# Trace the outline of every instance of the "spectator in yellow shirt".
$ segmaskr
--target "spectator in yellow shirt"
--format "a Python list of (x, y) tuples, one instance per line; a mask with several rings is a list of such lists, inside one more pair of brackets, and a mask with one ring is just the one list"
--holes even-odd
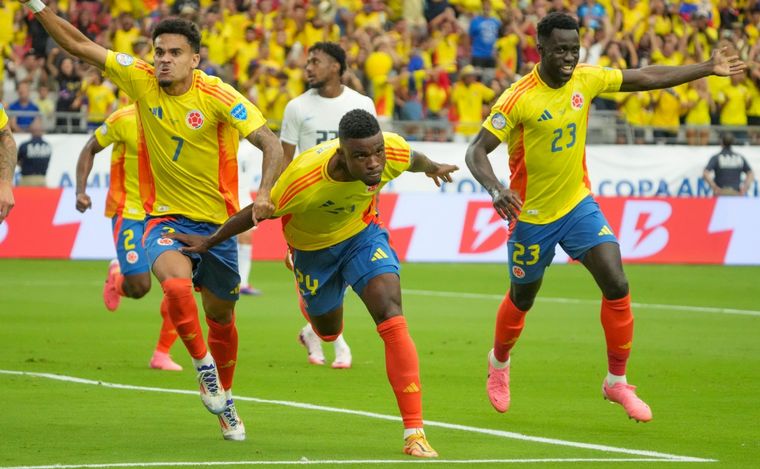
[(711, 122), (711, 113), (715, 111), (716, 107), (708, 88), (706, 79), (703, 78), (689, 83), (688, 88), (682, 99), (682, 108), (686, 113), (685, 119), (687, 144), (692, 145), (707, 145), (709, 137), (709, 129)]
[(454, 85), (451, 94), (451, 101), (456, 110), (457, 116), (457, 124), (455, 132), (455, 141), (469, 141), (478, 133), (483, 117), (483, 109), (496, 95), (495, 91), (477, 80), (477, 73), (473, 65), (466, 65), (460, 72), (460, 79)]
[(134, 51), (132, 45), (141, 34), (139, 29), (136, 27), (134, 18), (128, 12), (124, 12), (119, 15), (117, 20), (115, 23), (116, 28), (112, 34), (112, 46), (114, 51), (124, 53), (130, 55), (134, 55)]
[(101, 72), (97, 69), (89, 73), (88, 80), (83, 81), (83, 90), (87, 107), (87, 120), (88, 130), (93, 131), (102, 125), (107, 117), (114, 111), (116, 103), (116, 97), (112, 89), (103, 83)]
[[(748, 122), (747, 115), (747, 110), (751, 102), (751, 95), (749, 89), (744, 85), (745, 75), (739, 74), (730, 77), (731, 81), (731, 86), (725, 87), (718, 96), (717, 102), (720, 108), (720, 125), (725, 126), (747, 126)], [(735, 136), (735, 141), (739, 144), (744, 144), (747, 139), (747, 131), (738, 129), (731, 132)]]
[(651, 125), (655, 128), (653, 132), (655, 140), (659, 143), (667, 143), (671, 144), (675, 143), (679, 130), (681, 109), (680, 98), (674, 88), (669, 88), (665, 89), (652, 91), (652, 102), (654, 109), (651, 121)]

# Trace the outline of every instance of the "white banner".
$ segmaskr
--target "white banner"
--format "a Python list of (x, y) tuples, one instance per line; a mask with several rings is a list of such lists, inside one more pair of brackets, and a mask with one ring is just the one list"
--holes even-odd
[[(597, 145), (587, 147), (587, 164), (593, 192), (601, 196), (634, 196), (638, 197), (661, 196), (708, 196), (712, 193), (702, 178), (702, 172), (710, 157), (720, 151), (720, 147), (647, 145)], [(467, 168), (464, 159), (467, 145), (462, 143), (411, 142), (412, 149), (422, 152), (435, 161), (458, 165), (460, 169), (455, 175), (455, 182), (439, 189), (423, 174), (407, 174), (393, 181), (386, 187), (385, 192), (397, 193), (414, 192), (444, 192), (466, 193), (483, 192)], [(48, 187), (55, 188), (75, 187), (76, 161), (89, 136), (77, 135), (50, 134), (43, 137), (54, 147), (46, 178)], [(111, 147), (96, 156), (94, 166), (87, 185), (92, 188), (108, 188)], [(506, 146), (502, 145), (489, 156), (494, 170), (504, 183), (508, 183), (509, 173)], [(251, 187), (254, 191), (260, 179), (261, 153), (248, 142), (243, 139), (239, 152), (247, 152), (254, 156)], [(760, 174), (760, 147), (738, 146), (734, 150), (746, 157), (756, 174)], [(749, 196), (760, 197), (757, 179)], [(18, 145), (28, 139), (28, 135), (16, 134)]]

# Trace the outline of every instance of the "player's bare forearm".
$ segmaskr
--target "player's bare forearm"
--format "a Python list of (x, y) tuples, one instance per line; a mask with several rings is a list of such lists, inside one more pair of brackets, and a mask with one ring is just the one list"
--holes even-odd
[(424, 154), (418, 151), (412, 150), (411, 153), (411, 163), (407, 171), (412, 172), (423, 172), (427, 173), (435, 171), (439, 165), (435, 162), (431, 160)]
[(222, 224), (217, 231), (207, 238), (204, 244), (208, 248), (212, 247), (234, 236), (249, 230), (254, 227), (253, 218), (253, 209), (254, 205), (250, 204), (239, 211)]
[(279, 140), (269, 128), (263, 125), (251, 133), (247, 138), (251, 144), (260, 149), (263, 153), (262, 170), (262, 177), (259, 185), (258, 194), (264, 194), (268, 197), (276, 180), (283, 168), (283, 149)]
[(75, 27), (65, 20), (59, 17), (49, 8), (44, 8), (39, 13), (35, 13), (35, 17), (42, 25), (58, 45), (70, 54), (80, 58), (102, 70), (104, 69), (107, 56), (107, 50), (89, 39)]
[(95, 155), (97, 153), (103, 149), (94, 137), (92, 136), (80, 153), (77, 163), (76, 170), (76, 194), (80, 194), (86, 192), (87, 180), (91, 172)]
[(284, 170), (292, 161), (295, 155), (296, 144), (295, 145), (282, 141), (283, 155), (283, 159), (282, 170)]
[(712, 68), (708, 62), (681, 66), (663, 66), (655, 65), (646, 67), (639, 69), (623, 70), (623, 81), (620, 90), (624, 92), (635, 91), (643, 91), (667, 88), (675, 86), (701, 78), (708, 76), (712, 74)]
[(13, 177), (17, 161), (17, 150), (15, 141), (8, 126), (1, 128), (0, 131), (0, 183), (12, 184)]
[(503, 189), (503, 186), (495, 174), (492, 166), (487, 156), (501, 143), (493, 134), (482, 128), (478, 134), (468, 147), (465, 157), (466, 163), (470, 171), (477, 181), (490, 193)]

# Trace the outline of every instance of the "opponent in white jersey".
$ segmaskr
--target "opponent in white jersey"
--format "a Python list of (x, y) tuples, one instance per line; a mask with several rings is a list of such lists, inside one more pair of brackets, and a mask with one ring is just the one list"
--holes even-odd
[(306, 76), (310, 89), (288, 102), (285, 108), (280, 137), (283, 144), (286, 165), (297, 155), (325, 141), (337, 138), (338, 126), (340, 120), (348, 111), (359, 108), (367, 111), (375, 117), (376, 113), (372, 99), (355, 91), (341, 83), (341, 77), (345, 70), (345, 52), (336, 43), (320, 42), (310, 48), (306, 69)]
[[(357, 92), (342, 84), (341, 79), (346, 69), (346, 53), (338, 44), (329, 42), (319, 42), (310, 47), (305, 72), (310, 89), (289, 102), (285, 108), (280, 137), (284, 152), (284, 166), (288, 165), (296, 154), (296, 146), (299, 153), (303, 152), (324, 141), (337, 138), (340, 120), (348, 112), (357, 108), (365, 110), (376, 117), (376, 112), (372, 99)], [(299, 340), (307, 348), (309, 362), (321, 366), (325, 361), (321, 340), (308, 322), (300, 331)], [(332, 364), (332, 368), (350, 368), (352, 360), (350, 349), (342, 334), (334, 341), (335, 359)], [(288, 254), (286, 265), (292, 267)], [(307, 317), (301, 304), (302, 313)]]

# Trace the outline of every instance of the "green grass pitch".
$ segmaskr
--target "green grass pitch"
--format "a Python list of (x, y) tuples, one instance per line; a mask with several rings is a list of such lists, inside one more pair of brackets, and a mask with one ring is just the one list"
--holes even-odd
[[(628, 377), (654, 411), (654, 420), (646, 425), (628, 420), (622, 408), (603, 401), (600, 390), (606, 363), (603, 334), (599, 321), (599, 293), (589, 274), (580, 265), (552, 266), (512, 358), (512, 409), (503, 415), (492, 410), (485, 394), (486, 354), (491, 345), (496, 307), (507, 283), (505, 265), (405, 264), (402, 270), (404, 310), (420, 357), (428, 438), (441, 455), (434, 467), (487, 467), (531, 462), (530, 467), (607, 467), (617, 463), (633, 467), (664, 467), (705, 464), (711, 467), (758, 467), (760, 459), (760, 267), (627, 265), (635, 308), (636, 330)], [(352, 291), (347, 293), (345, 335), (354, 353), (353, 369), (331, 370), (332, 346), (326, 346), (328, 367), (311, 366), (295, 336), (304, 322), (297, 309), (292, 278), (281, 263), (254, 263), (254, 284), (265, 292), (260, 298), (242, 297), (237, 309), (240, 349), (234, 390), (249, 439), (243, 443), (222, 441), (216, 419), (201, 406), (187, 353), (179, 341), (171, 351), (185, 372), (159, 372), (146, 367), (158, 334), (160, 291), (156, 284), (143, 300), (125, 300), (116, 314), (105, 311), (100, 295), (107, 262), (0, 260), (0, 382), (3, 397), (0, 415), (0, 469), (23, 466), (116, 467), (189, 467), (246, 461), (263, 466), (299, 462), (331, 467), (388, 467), (422, 463), (402, 454), (401, 425), (385, 373), (383, 347), (370, 318)], [(62, 381), (39, 373), (77, 378), (83, 381)], [(127, 385), (114, 388), (97, 382)]]

